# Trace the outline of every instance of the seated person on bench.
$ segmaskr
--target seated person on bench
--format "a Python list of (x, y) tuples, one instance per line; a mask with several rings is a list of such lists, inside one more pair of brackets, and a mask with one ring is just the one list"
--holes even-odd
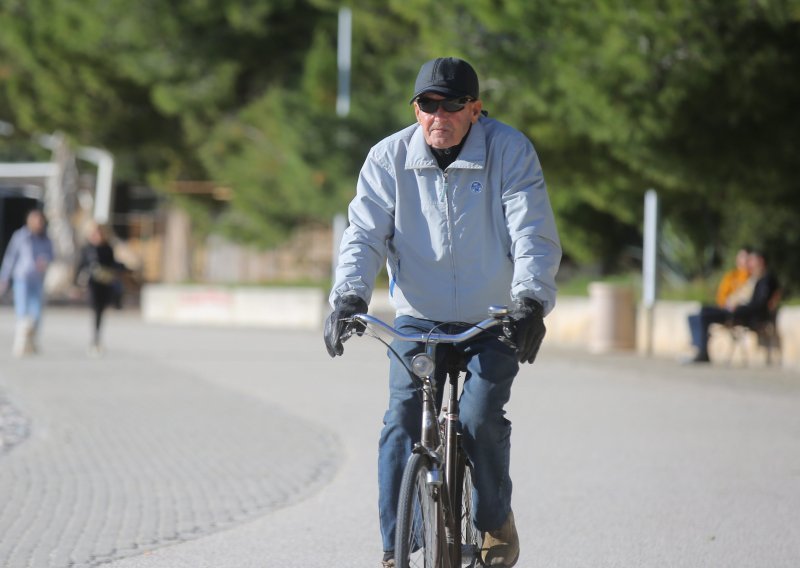
[[(689, 317), (689, 322), (693, 344), (697, 350), (696, 354), (691, 362), (699, 363), (710, 362), (708, 351), (708, 328), (713, 323), (743, 325), (754, 329), (760, 324), (769, 320), (771, 310), (770, 302), (778, 291), (779, 287), (776, 278), (767, 270), (767, 260), (765, 254), (760, 251), (751, 251), (747, 256), (747, 265), (750, 275), (751, 288), (745, 285), (730, 297), (724, 308), (713, 306), (703, 306), (698, 314)], [(753, 290), (748, 300), (742, 303), (737, 302), (738, 298), (749, 289)], [(737, 266), (739, 257), (737, 254)]]

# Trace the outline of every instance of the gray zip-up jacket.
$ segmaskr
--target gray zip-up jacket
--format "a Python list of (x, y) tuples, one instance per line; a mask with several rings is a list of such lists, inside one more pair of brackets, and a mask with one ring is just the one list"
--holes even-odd
[(542, 303), (546, 314), (554, 307), (556, 294), (555, 277), (561, 258), (561, 248), (540, 164), (533, 145), (520, 131), (483, 115), (472, 127), (457, 159), (442, 172), (424, 139), (421, 128), (417, 123), (381, 141), (371, 149), (359, 176), (356, 195), (349, 207), (349, 225), (343, 236), (330, 301), (332, 306), (339, 295), (355, 294), (369, 303), (381, 264), (388, 259), (391, 301), (398, 314), (436, 321), (457, 321), (474, 323), (486, 318), (489, 305), (506, 305), (520, 297), (531, 297)]

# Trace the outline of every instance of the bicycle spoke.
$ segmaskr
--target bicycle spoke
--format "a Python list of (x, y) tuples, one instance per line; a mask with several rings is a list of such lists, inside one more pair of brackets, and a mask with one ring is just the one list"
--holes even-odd
[(469, 567), (478, 566), (477, 560), (481, 546), (480, 533), (476, 530), (472, 520), (473, 498), (472, 494), (473, 490), (472, 471), (469, 466), (465, 466), (463, 470), (463, 477), (461, 499), (461, 529), (462, 551), (462, 564)]

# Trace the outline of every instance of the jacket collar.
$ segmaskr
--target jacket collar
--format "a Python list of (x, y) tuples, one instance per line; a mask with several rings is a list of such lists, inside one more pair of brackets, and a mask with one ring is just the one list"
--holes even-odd
[[(486, 149), (485, 130), (483, 124), (483, 116), (471, 127), (466, 141), (457, 159), (447, 169), (484, 169), (486, 161)], [(439, 168), (437, 163), (425, 141), (421, 127), (417, 124), (410, 141), (405, 164), (405, 169)]]

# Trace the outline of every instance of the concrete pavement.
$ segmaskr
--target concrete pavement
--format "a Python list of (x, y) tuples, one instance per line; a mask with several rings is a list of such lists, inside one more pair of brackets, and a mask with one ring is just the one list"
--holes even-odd
[[(30, 421), (30, 436), (0, 457), (0, 566), (6, 568), (108, 565), (117, 568), (377, 566), (380, 555), (376, 507), (376, 446), (385, 400), (386, 357), (382, 345), (365, 338), (349, 341), (344, 358), (329, 360), (318, 333), (144, 325), (132, 314), (110, 313), (107, 331), (108, 353), (100, 360), (85, 356), (89, 313), (52, 309), (46, 316), (40, 357), (18, 361), (7, 354), (12, 326), (10, 310), (0, 310), (0, 393)], [(523, 547), (519, 567), (712, 567), (795, 568), (800, 556), (800, 377), (773, 369), (686, 368), (669, 361), (555, 351), (546, 345), (536, 365), (524, 367), (515, 385), (509, 416), (514, 425), (512, 465), (515, 510)]]
[[(87, 358), (88, 314), (51, 311), (45, 320), (41, 355), (20, 361), (0, 354), (2, 387), (10, 401), (30, 423), (30, 436), (0, 458), (0, 565), (4, 567), (95, 566), (157, 547), (209, 534), (296, 501), (325, 485), (339, 466), (338, 440), (326, 429), (291, 415), (279, 407), (202, 380), (171, 363), (172, 359), (215, 360), (214, 349), (221, 348), (227, 355), (248, 357), (222, 334), (209, 337), (200, 332), (144, 328), (128, 318), (109, 323), (109, 353), (104, 359)], [(269, 366), (263, 360), (250, 371), (269, 378)], [(8, 346), (10, 327), (5, 326), (0, 341)], [(290, 379), (272, 375), (273, 386)]]

